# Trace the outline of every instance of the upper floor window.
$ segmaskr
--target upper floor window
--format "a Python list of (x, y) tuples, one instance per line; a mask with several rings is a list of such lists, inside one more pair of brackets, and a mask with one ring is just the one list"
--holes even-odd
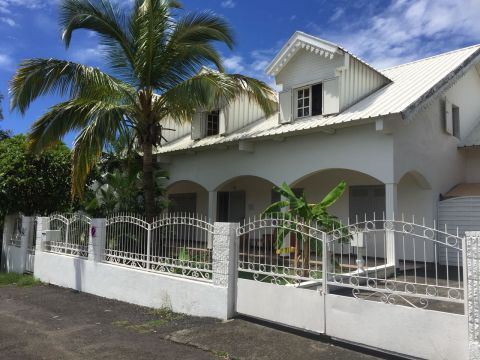
[(207, 114), (206, 132), (206, 136), (218, 135), (219, 133), (219, 127), (220, 117), (219, 110), (215, 110), (208, 113)]
[(453, 130), (452, 135), (460, 139), (460, 111), (458, 106), (454, 105), (452, 105), (452, 126)]
[(313, 115), (322, 115), (322, 84), (320, 83), (301, 88), (296, 90), (296, 117), (299, 118), (308, 116)]

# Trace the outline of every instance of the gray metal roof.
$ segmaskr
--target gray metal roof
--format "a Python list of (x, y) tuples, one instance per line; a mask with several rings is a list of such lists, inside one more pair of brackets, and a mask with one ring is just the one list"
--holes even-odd
[(338, 114), (329, 116), (315, 116), (299, 119), (289, 124), (278, 124), (278, 115), (259, 120), (225, 136), (212, 136), (194, 141), (188, 135), (164, 145), (158, 149), (160, 153), (166, 153), (183, 150), (197, 149), (208, 146), (244, 140), (276, 136), (293, 135), (297, 132), (326, 128), (334, 128), (357, 121), (375, 118), (392, 114), (400, 114), (418, 103), (429, 95), (435, 92), (446, 80), (453, 79), (451, 74), (466, 66), (466, 62), (471, 61), (480, 54), (480, 45), (475, 45), (383, 70), (382, 73), (393, 81), (342, 112)]

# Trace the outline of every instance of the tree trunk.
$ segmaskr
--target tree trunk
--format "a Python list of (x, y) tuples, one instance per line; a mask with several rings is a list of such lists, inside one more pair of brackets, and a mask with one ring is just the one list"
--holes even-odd
[(155, 205), (155, 191), (154, 187), (153, 166), (153, 158), (152, 154), (153, 150), (153, 147), (151, 143), (145, 142), (143, 145), (143, 189), (145, 205), (145, 213), (148, 222), (152, 222), (156, 212)]

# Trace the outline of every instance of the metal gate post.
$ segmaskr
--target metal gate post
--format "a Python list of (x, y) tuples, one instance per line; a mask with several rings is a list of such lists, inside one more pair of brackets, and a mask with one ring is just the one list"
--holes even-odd
[(328, 251), (327, 236), (324, 232), (322, 235), (322, 294), (325, 295), (328, 293), (327, 279), (328, 281), (327, 273), (329, 269), (328, 258)]
[(148, 224), (147, 231), (147, 243), (146, 258), (147, 256), (146, 263), (146, 269), (149, 270), (151, 266), (151, 240), (152, 224)]
[(236, 311), (236, 296), (237, 274), (238, 243), (237, 238), (236, 231), (240, 223), (228, 223), (214, 222), (213, 244), (212, 255), (212, 279), (213, 285), (221, 287), (227, 288), (227, 299), (226, 318), (232, 317)]
[(467, 278), (464, 278), (464, 296), (467, 300), (466, 304), (467, 306), (466, 313), (468, 321), (468, 340), (470, 359), (480, 359), (480, 232), (465, 232), (466, 242), (466, 247), (463, 249), (464, 253), (464, 258), (466, 258)]

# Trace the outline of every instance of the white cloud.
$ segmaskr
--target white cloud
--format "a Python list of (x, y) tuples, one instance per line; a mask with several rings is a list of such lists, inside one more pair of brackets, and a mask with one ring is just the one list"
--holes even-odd
[(292, 21), (296, 20), (297, 16), (297, 15), (294, 14), (290, 16), (289, 20)]
[[(342, 28), (332, 31), (315, 24), (309, 24), (309, 28), (317, 35), (331, 41), (335, 41), (379, 68), (387, 67), (463, 46), (467, 43), (480, 43), (480, 1), (476, 0), (393, 0), (391, 4), (369, 18), (362, 17), (356, 22), (344, 24)], [(336, 11), (331, 18), (337, 16)]]
[(225, 58), (223, 62), (225, 67), (228, 72), (239, 73), (244, 72), (245, 68), (243, 64), (244, 59), (240, 56), (236, 55), (233, 55), (233, 56)]
[(0, 70), (9, 71), (11, 71), (12, 70), (14, 66), (14, 62), (12, 58), (8, 55), (6, 54), (0, 53)]
[(335, 9), (335, 11), (330, 18), (329, 21), (333, 22), (342, 17), (344, 13), (344, 9), (339, 7)]
[(104, 51), (104, 46), (98, 45), (90, 48), (83, 48), (74, 50), (71, 55), (72, 60), (79, 63), (86, 64), (84, 63), (91, 64), (98, 64), (103, 61)]
[(0, 21), (12, 27), (18, 26), (17, 25), (17, 24), (12, 18), (6, 17), (0, 17)]
[(235, 7), (236, 5), (236, 3), (232, 0), (226, 0), (221, 2), (221, 7), (225, 8), (229, 8), (230, 9)]

